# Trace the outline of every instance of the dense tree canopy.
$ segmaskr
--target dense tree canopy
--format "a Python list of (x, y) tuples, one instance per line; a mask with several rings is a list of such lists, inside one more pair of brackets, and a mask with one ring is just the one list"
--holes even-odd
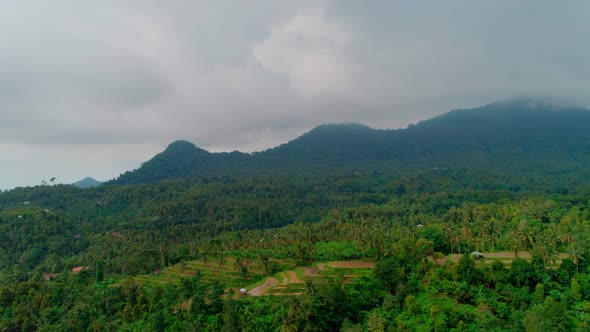
[[(113, 330), (122, 328), (134, 330), (267, 330), (271, 331), (424, 329), (431, 330), (561, 330), (584, 329), (590, 318), (590, 279), (586, 261), (590, 240), (589, 189), (581, 185), (564, 191), (541, 179), (533, 185), (511, 183), (512, 174), (447, 169), (416, 172), (402, 177), (398, 173), (342, 174), (329, 177), (302, 177), (192, 178), (129, 186), (109, 185), (85, 190), (67, 186), (43, 186), (17, 189), (0, 194), (0, 327), (17, 330), (57, 329), (62, 330)], [(292, 259), (304, 266), (319, 261), (362, 259), (378, 262), (373, 274), (352, 281), (335, 278), (310, 281), (300, 296), (240, 297), (227, 293), (238, 285), (196, 275), (167, 285), (131, 282), (125, 278), (197, 259), (215, 261), (226, 257), (236, 258), (236, 270), (244, 281), (253, 283), (280, 270), (281, 260)], [(509, 262), (477, 263), (469, 253), (476, 250), (487, 253), (499, 251), (532, 254)], [(443, 261), (448, 254), (468, 254), (455, 261)], [(85, 267), (80, 273), (71, 272), (72, 267)], [(556, 265), (557, 255), (568, 256)]]

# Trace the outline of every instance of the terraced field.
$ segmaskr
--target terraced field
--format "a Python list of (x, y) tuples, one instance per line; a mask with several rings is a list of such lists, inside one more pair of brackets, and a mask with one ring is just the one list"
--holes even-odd
[[(344, 261), (320, 262), (307, 267), (295, 267), (295, 263), (287, 260), (278, 262), (287, 269), (253, 283), (252, 280), (243, 279), (236, 268), (235, 259), (227, 258), (221, 261), (190, 261), (174, 265), (153, 273), (126, 278), (122, 283), (131, 283), (165, 285), (178, 282), (181, 278), (189, 278), (197, 273), (201, 274), (204, 279), (217, 279), (232, 287), (234, 293), (238, 295), (240, 288), (246, 288), (248, 296), (263, 296), (272, 295), (276, 296), (299, 295), (306, 291), (306, 280), (313, 282), (320, 282), (326, 277), (342, 277), (346, 283), (354, 282), (355, 278), (371, 274), (376, 263), (360, 261)], [(248, 267), (253, 275), (259, 275), (263, 273), (259, 267), (253, 265)]]
[[(205, 280), (214, 278), (232, 286), (242, 283), (242, 277), (236, 268), (235, 259), (231, 258), (226, 258), (222, 261), (206, 261), (198, 260), (181, 263), (165, 268), (160, 271), (156, 271), (150, 274), (140, 275), (126, 279), (127, 282), (136, 282), (142, 284), (150, 283), (163, 285), (177, 282), (183, 278), (189, 278), (199, 272)], [(255, 266), (249, 266), (250, 274), (256, 274), (261, 273), (260, 269)]]
[(274, 276), (266, 279), (261, 283), (254, 285), (248, 289), (247, 295), (258, 296), (272, 295), (276, 296), (299, 295), (306, 291), (306, 281), (317, 282), (321, 282), (326, 277), (343, 277), (345, 283), (354, 282), (355, 278), (371, 274), (376, 263), (371, 262), (357, 261), (335, 261), (333, 262), (323, 262), (317, 263), (309, 267), (299, 267), (293, 270), (281, 271)]

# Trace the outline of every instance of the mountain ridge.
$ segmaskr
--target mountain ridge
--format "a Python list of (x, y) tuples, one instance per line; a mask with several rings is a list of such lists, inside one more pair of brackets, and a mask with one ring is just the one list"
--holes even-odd
[(401, 129), (374, 129), (359, 123), (323, 124), (288, 142), (266, 150), (249, 154), (236, 151), (213, 153), (197, 147), (188, 141), (175, 141), (162, 152), (143, 164), (139, 169), (123, 174), (112, 183), (131, 183), (156, 181), (168, 178), (193, 176), (259, 174), (269, 173), (294, 174), (302, 171), (343, 167), (351, 168), (416, 167), (482, 167), (516, 169), (546, 169), (579, 167), (590, 160), (590, 135), (585, 128), (590, 128), (590, 110), (577, 106), (557, 106), (529, 99), (521, 99), (516, 101), (498, 102), (471, 109), (457, 109)]

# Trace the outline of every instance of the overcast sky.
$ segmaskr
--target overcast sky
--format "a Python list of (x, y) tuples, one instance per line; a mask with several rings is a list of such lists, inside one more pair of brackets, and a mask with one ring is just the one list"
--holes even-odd
[(183, 138), (211, 151), (258, 151), (283, 143), (322, 123), (359, 122), (378, 128), (396, 128), (458, 108), (467, 108), (518, 96), (555, 97), (590, 106), (590, 84), (589, 1), (494, 0), (486, 1), (363, 1), (173, 0), (111, 0), (89, 1), (65, 0), (1, 0), (0, 9), (0, 189), (39, 184), (53, 176), (60, 182), (70, 183), (89, 175), (104, 181), (136, 168), (175, 140)]

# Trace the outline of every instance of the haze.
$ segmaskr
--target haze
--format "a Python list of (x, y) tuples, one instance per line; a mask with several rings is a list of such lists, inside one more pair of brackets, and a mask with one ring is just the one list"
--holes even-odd
[(259, 151), (287, 141), (321, 123), (359, 122), (380, 128), (397, 128), (457, 108), (474, 107), (497, 100), (519, 96), (552, 97), (583, 105), (590, 105), (590, 45), (587, 41), (589, 3), (585, 1), (373, 1), (369, 3), (356, 1), (173, 1), (24, 1), (8, 0), (0, 2), (0, 164), (2, 189), (33, 185), (57, 176), (57, 182), (70, 183), (89, 175), (104, 181), (139, 166), (175, 139), (185, 139), (211, 151)]

